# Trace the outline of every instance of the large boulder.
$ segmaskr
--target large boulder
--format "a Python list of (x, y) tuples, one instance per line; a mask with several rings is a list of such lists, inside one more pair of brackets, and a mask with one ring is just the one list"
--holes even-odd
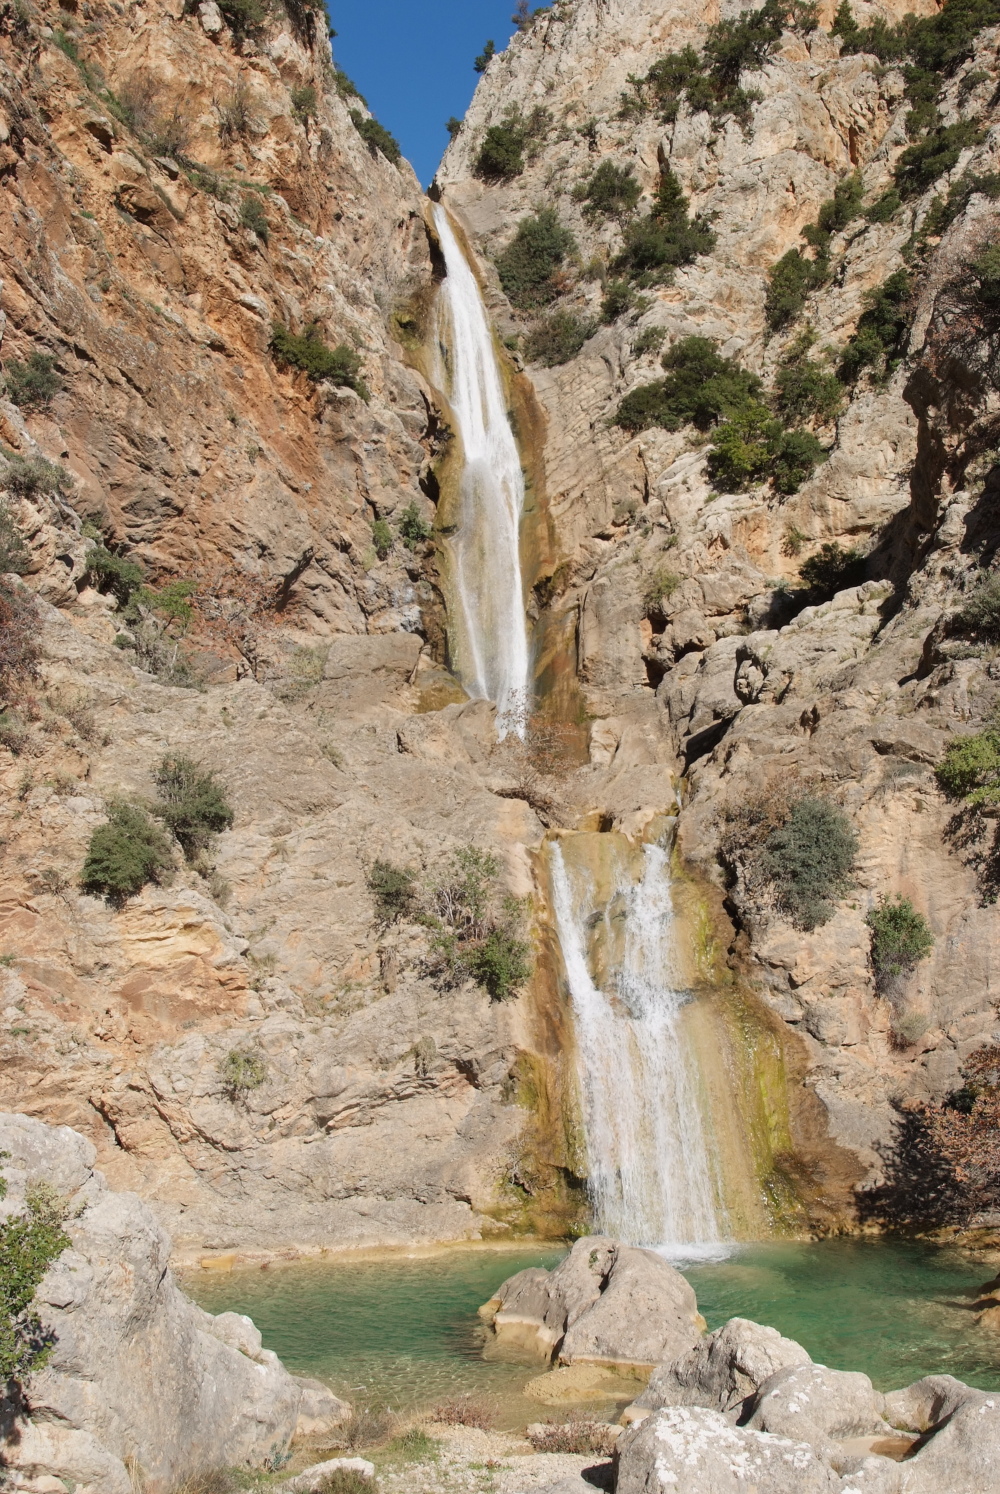
[(807, 1443), (736, 1427), (718, 1412), (701, 1407), (679, 1406), (660, 1409), (626, 1431), (618, 1443), (619, 1466), (615, 1494), (846, 1494), (840, 1477)]
[(652, 1411), (666, 1406), (698, 1405), (724, 1413), (740, 1411), (755, 1396), (761, 1385), (779, 1370), (811, 1363), (809, 1355), (799, 1344), (780, 1335), (777, 1330), (735, 1317), (704, 1338), (676, 1360), (659, 1366), (653, 1373), (645, 1390), (626, 1410), (625, 1419), (630, 1422), (640, 1420)]
[[(142, 1467), (147, 1494), (158, 1494), (218, 1466), (255, 1463), (286, 1447), (296, 1430), (305, 1389), (262, 1344), (251, 1320), (230, 1312), (214, 1317), (193, 1304), (179, 1290), (167, 1266), (171, 1243), (146, 1205), (135, 1194), (111, 1192), (93, 1165), (95, 1153), (91, 1143), (67, 1127), (51, 1127), (22, 1115), (0, 1114), (0, 1149), (10, 1155), (2, 1164), (9, 1191), (0, 1208), (5, 1215), (21, 1211), (28, 1186), (41, 1181), (56, 1189), (68, 1203), (66, 1230), (72, 1244), (48, 1270), (36, 1294), (36, 1306), (55, 1340), (51, 1360), (27, 1384), (22, 1405), (5, 1405), (3, 1454), (13, 1488), (49, 1477), (82, 1494), (133, 1494), (129, 1467)], [(346, 1406), (313, 1390), (306, 1398), (311, 1419), (332, 1421)]]
[(859, 1438), (892, 1438), (895, 1429), (883, 1417), (885, 1400), (864, 1373), (836, 1371), (812, 1362), (779, 1370), (761, 1385), (746, 1425), (754, 1429), (779, 1435), (796, 1437), (823, 1451), (836, 1452), (835, 1444)]
[(533, 1349), (546, 1359), (557, 1357), (561, 1364), (603, 1364), (647, 1372), (664, 1360), (676, 1358), (696, 1343), (704, 1328), (691, 1286), (669, 1263), (652, 1251), (626, 1246), (605, 1237), (595, 1236), (578, 1240), (567, 1258), (551, 1272), (535, 1268), (511, 1276), (480, 1311), (499, 1337)]

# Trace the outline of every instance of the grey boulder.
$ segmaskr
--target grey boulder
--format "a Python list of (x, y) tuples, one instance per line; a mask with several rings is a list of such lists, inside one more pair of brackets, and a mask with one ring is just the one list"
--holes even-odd
[(734, 1426), (720, 1413), (703, 1407), (679, 1406), (660, 1409), (626, 1431), (618, 1444), (619, 1460), (616, 1494), (846, 1494), (839, 1475), (806, 1443)]
[(836, 1450), (833, 1444), (859, 1438), (892, 1437), (895, 1429), (883, 1417), (885, 1400), (863, 1373), (837, 1371), (818, 1364), (809, 1363), (777, 1371), (762, 1384), (745, 1425), (756, 1430), (803, 1440), (828, 1454)]
[(626, 1421), (639, 1420), (653, 1410), (672, 1405), (699, 1405), (725, 1413), (738, 1410), (754, 1397), (762, 1384), (781, 1369), (811, 1364), (810, 1358), (804, 1348), (772, 1328), (734, 1317), (675, 1360), (661, 1365), (653, 1372), (646, 1390), (625, 1410)]

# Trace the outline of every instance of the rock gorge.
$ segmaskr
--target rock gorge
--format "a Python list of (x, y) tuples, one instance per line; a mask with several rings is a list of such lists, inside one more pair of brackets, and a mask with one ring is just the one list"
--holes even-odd
[[(111, 1184), (146, 1198), (186, 1259), (583, 1228), (587, 1218), (571, 1018), (560, 973), (546, 841), (578, 832), (633, 855), (643, 839), (673, 840), (682, 973), (717, 1068), (706, 1076), (732, 1178), (722, 1183), (736, 1231), (853, 1229), (859, 1190), (879, 1180), (899, 1101), (939, 1098), (958, 1087), (967, 1055), (996, 1035), (989, 818), (963, 839), (933, 771), (954, 736), (988, 723), (996, 696), (991, 651), (956, 637), (952, 623), (995, 553), (993, 393), (946, 351), (948, 278), (994, 234), (995, 125), (997, 28), (982, 28), (938, 100), (944, 128), (973, 120), (947, 169), (882, 219), (860, 213), (829, 236), (830, 273), (789, 326), (768, 327), (769, 273), (855, 171), (868, 206), (884, 198), (908, 141), (904, 73), (830, 35), (834, 7), (780, 33), (746, 82), (745, 116), (624, 104), (665, 53), (703, 44), (707, 25), (740, 10), (660, 0), (559, 0), (491, 61), (431, 191), (472, 258), (497, 332), (526, 482), (522, 553), (542, 717), (562, 730), (558, 776), (497, 739), (492, 705), (468, 697), (449, 670), (447, 536), (454, 527), (460, 446), (439, 371), (442, 259), (432, 208), (333, 63), (318, 11), (294, 0), (248, 32), (233, 7), (80, 2), (74, 10), (10, 0), (0, 19), (0, 362), (51, 356), (60, 386), (46, 404), (0, 400), (1, 479), (31, 552), (21, 584), (36, 598), (43, 658), (3, 715), (2, 1105), (84, 1134)], [(821, 348), (847, 346), (875, 288), (910, 265), (916, 289), (907, 356), (883, 378), (857, 377), (823, 430), (830, 454), (796, 490), (715, 491), (693, 428), (627, 430), (613, 423), (623, 397), (659, 376), (659, 352), (700, 335), (772, 385), (807, 323)], [(535, 975), (515, 1002), (497, 1002), (472, 981), (441, 987), (421, 922), (378, 924), (368, 874), (381, 858), (424, 875), (468, 842), (500, 854), (508, 892), (532, 900)], [(147, 797), (164, 753), (191, 754), (225, 783), (235, 815), (200, 870), (177, 855), (173, 878), (116, 908), (79, 888), (88, 841), (115, 795)], [(767, 902), (732, 831), (740, 809), (769, 787), (822, 793), (846, 811), (860, 839), (855, 881), (827, 923), (805, 932)], [(594, 215), (578, 189), (605, 160), (635, 176), (646, 213), (667, 173), (714, 234), (714, 245), (602, 321), (623, 219)], [(495, 267), (519, 219), (550, 207), (573, 236), (554, 304), (591, 331), (575, 355), (548, 368), (526, 356), (537, 314), (511, 307)], [(113, 590), (96, 586), (87, 556), (96, 542), (141, 566), (152, 587), (191, 583), (196, 620), (147, 658), (123, 647)], [(891, 998), (875, 988), (866, 915), (881, 892), (904, 893), (930, 922), (935, 948)], [(796, 586), (801, 565), (832, 542), (866, 553), (866, 576), (814, 602)], [(315, 380), (275, 356), (275, 325), (343, 350), (338, 377)], [(503, 176), (479, 168), (486, 132), (532, 124), (519, 171)], [(234, 1099), (224, 1069), (231, 1052), (259, 1054), (263, 1083)], [(915, 244), (935, 202), (961, 183), (951, 221)], [(40, 457), (67, 474), (26, 494), (18, 472)], [(858, 23), (899, 19), (904, 6), (857, 5)]]

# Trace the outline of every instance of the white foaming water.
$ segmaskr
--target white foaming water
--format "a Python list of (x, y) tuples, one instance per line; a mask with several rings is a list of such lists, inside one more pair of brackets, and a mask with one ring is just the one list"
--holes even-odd
[(595, 984), (587, 959), (586, 932), (599, 917), (609, 921), (609, 907), (594, 908), (590, 878), (577, 868), (568, 869), (558, 842), (551, 850), (552, 881), (557, 928), (570, 991), (579, 1060), (590, 1190), (597, 1226), (603, 1232), (632, 1243), (654, 1246), (674, 1260), (725, 1255), (724, 1227), (699, 1104), (697, 1071), (680, 1016), (684, 996), (671, 985), (674, 919), (667, 852), (654, 845), (645, 846), (642, 881), (633, 883), (622, 866), (616, 892), (624, 901), (624, 949), (613, 992), (603, 991)]
[(465, 463), (461, 483), (461, 520), (451, 543), (458, 608), (454, 654), (459, 676), (471, 696), (496, 702), (499, 735), (524, 735), (529, 689), (529, 651), (520, 561), (519, 532), (524, 500), (524, 483), (520, 457), (508, 417), (505, 396), (487, 315), (475, 276), (455, 236), (443, 206), (433, 210), (447, 271), (440, 295), (450, 323), (445, 337), (450, 350), (449, 397), (463, 445)]

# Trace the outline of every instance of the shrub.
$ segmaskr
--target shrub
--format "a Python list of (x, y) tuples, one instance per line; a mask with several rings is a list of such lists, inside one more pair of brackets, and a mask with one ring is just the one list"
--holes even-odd
[(627, 280), (613, 279), (607, 282), (601, 304), (601, 321), (607, 324), (611, 324), (628, 311), (636, 304), (636, 294)]
[(415, 874), (406, 868), (397, 866), (387, 860), (377, 859), (366, 873), (366, 883), (374, 899), (376, 922), (383, 927), (387, 927), (413, 911), (416, 901)]
[(1000, 642), (1000, 571), (995, 571), (983, 578), (970, 595), (965, 605), (956, 615), (955, 622), (962, 628), (990, 642)]
[(771, 330), (779, 330), (793, 322), (804, 307), (808, 295), (825, 281), (827, 272), (826, 260), (805, 258), (797, 248), (792, 248), (778, 260), (769, 273), (765, 310), (767, 323)]
[(68, 481), (66, 472), (63, 468), (40, 457), (28, 458), (16, 453), (4, 451), (3, 455), (8, 467), (1, 480), (11, 494), (30, 501), (38, 496), (51, 496), (63, 489)]
[(811, 477), (817, 466), (826, 460), (828, 454), (815, 435), (808, 431), (783, 431), (772, 451), (768, 474), (771, 485), (775, 492), (785, 496), (792, 495)]
[(890, 188), (871, 204), (865, 212), (865, 217), (870, 223), (877, 224), (888, 222), (895, 216), (902, 206), (902, 200), (896, 188)]
[(880, 286), (866, 293), (864, 311), (859, 319), (857, 329), (848, 342), (842, 354), (837, 374), (846, 383), (854, 383), (865, 368), (870, 368), (875, 378), (880, 381), (890, 377), (904, 357), (912, 315), (912, 278), (906, 270), (898, 270)]
[(529, 362), (539, 363), (547, 367), (563, 364), (577, 355), (595, 330), (595, 324), (565, 311), (556, 311), (535, 327), (526, 337), (524, 347), (525, 356)]
[(877, 905), (866, 914), (866, 922), (871, 932), (871, 958), (878, 990), (891, 988), (910, 974), (918, 962), (928, 956), (935, 942), (927, 920), (913, 906), (911, 900), (897, 893), (896, 898), (880, 897)]
[(9, 359), (4, 366), (5, 390), (8, 398), (23, 410), (29, 411), (46, 408), (63, 387), (61, 379), (55, 370), (56, 358), (33, 350), (26, 363), (16, 359)]
[(378, 517), (372, 524), (372, 543), (377, 555), (380, 560), (385, 560), (391, 552), (393, 544), (393, 536), (391, 528), (386, 520)]
[[(34, 674), (40, 654), (39, 638), (40, 621), (33, 597), (24, 589), (0, 580), (0, 688), (7, 690), (18, 680)], [(8, 732), (7, 746), (11, 745)]]
[(109, 804), (107, 821), (93, 830), (80, 882), (85, 890), (95, 895), (102, 895), (114, 906), (121, 906), (148, 883), (162, 883), (168, 880), (173, 868), (170, 844), (162, 829), (141, 806), (119, 799)]
[(269, 241), (269, 224), (267, 216), (260, 198), (257, 194), (249, 193), (242, 198), (240, 209), (240, 221), (243, 226), (253, 232), (260, 241), (266, 245)]
[(768, 480), (775, 491), (785, 495), (793, 494), (827, 455), (815, 436), (807, 432), (785, 430), (764, 405), (752, 401), (718, 426), (709, 456), (708, 472), (719, 492), (739, 492), (756, 483)]
[[(957, 181), (950, 185), (946, 199), (935, 198), (924, 219), (921, 229), (921, 236), (940, 235), (964, 212), (973, 196), (982, 195), (994, 201), (1000, 196), (1000, 173), (977, 174), (966, 170)], [(886, 196), (894, 196), (899, 206), (899, 195), (894, 191)]]
[(493, 1000), (505, 1001), (516, 995), (519, 987), (531, 976), (532, 968), (529, 944), (507, 928), (493, 927), (482, 941), (472, 946), (465, 955), (464, 962), (468, 971)]
[(778, 413), (786, 423), (797, 423), (815, 419), (824, 424), (836, 417), (843, 400), (843, 388), (836, 376), (806, 354), (813, 338), (809, 337), (798, 339), (779, 369), (775, 383), (775, 405)]
[(454, 140), (460, 132), (462, 128), (463, 121), (455, 116), (452, 116), (444, 123), (449, 135), (449, 140)]
[(491, 39), (484, 44), (483, 52), (476, 57), (473, 64), (475, 71), (480, 74), (485, 72), (496, 51), (494, 41)]
[(247, 1048), (229, 1050), (219, 1064), (219, 1071), (222, 1077), (223, 1091), (231, 1101), (245, 1100), (249, 1093), (265, 1084), (268, 1078), (266, 1060), (261, 1051)]
[(219, 9), (234, 35), (239, 41), (258, 34), (266, 22), (268, 14), (268, 7), (265, 0), (219, 0)]
[(23, 575), (27, 569), (30, 562), (30, 552), (26, 544), (19, 524), (6, 502), (0, 499), (0, 575), (11, 574)]
[(903, 200), (922, 195), (939, 177), (952, 169), (965, 148), (978, 142), (981, 137), (975, 121), (961, 121), (948, 126), (938, 126), (922, 140), (903, 151), (893, 171), (894, 184)]
[(497, 1420), (498, 1408), (494, 1402), (470, 1393), (464, 1393), (448, 1398), (434, 1407), (430, 1414), (430, 1419), (437, 1423), (466, 1426), (488, 1431), (493, 1428)]
[(642, 81), (652, 92), (663, 122), (670, 123), (676, 119), (681, 99), (686, 89), (702, 76), (702, 64), (694, 47), (688, 46), (678, 52), (669, 53), (652, 66)]
[(666, 338), (666, 329), (661, 326), (649, 326), (642, 330), (633, 345), (633, 354), (637, 357), (644, 356), (650, 353), (658, 351)]
[(498, 256), (496, 262), (502, 287), (512, 304), (522, 309), (529, 309), (550, 303), (559, 292), (552, 278), (568, 255), (575, 251), (576, 245), (572, 233), (560, 223), (556, 211), (546, 207), (535, 216), (522, 219), (511, 242)]
[(716, 242), (716, 236), (702, 217), (690, 218), (688, 201), (675, 174), (667, 166), (661, 172), (656, 199), (649, 214), (630, 224), (625, 234), (622, 252), (615, 261), (614, 268), (649, 284), (669, 280), (675, 269), (691, 263), (701, 254), (710, 252)]
[(673, 571), (661, 566), (653, 572), (644, 588), (642, 596), (643, 616), (663, 615), (664, 603), (668, 601), (681, 582), (681, 577)]
[(705, 431), (721, 419), (735, 414), (757, 398), (761, 390), (760, 380), (733, 360), (720, 356), (713, 340), (698, 336), (681, 339), (663, 356), (662, 364), (669, 377), (657, 383), (638, 387), (622, 401), (615, 419), (624, 429), (636, 431), (652, 425), (660, 425), (669, 430), (676, 430), (689, 423)]
[(1000, 803), (1000, 730), (989, 728), (981, 733), (961, 737), (950, 745), (943, 760), (935, 769), (936, 776), (941, 787), (950, 797), (963, 799), (972, 806)]
[(5, 709), (0, 712), (0, 745), (8, 750), (12, 756), (20, 756), (28, 746), (30, 741), (30, 735), (28, 730), (17, 713), (9, 709)]
[(367, 402), (368, 390), (360, 376), (362, 361), (359, 355), (344, 343), (332, 349), (326, 344), (316, 323), (309, 324), (304, 334), (294, 334), (278, 322), (272, 328), (270, 347), (273, 356), (279, 363), (300, 369), (314, 382), (328, 380), (337, 386), (353, 388)]
[(862, 584), (866, 577), (866, 558), (857, 548), (843, 549), (838, 542), (823, 542), (819, 551), (805, 562), (800, 569), (800, 579), (818, 601), (830, 600), (839, 591)]
[(291, 87), (290, 96), (293, 114), (298, 121), (304, 125), (315, 116), (318, 102), (316, 88), (312, 85), (307, 84)]
[(355, 1469), (337, 1468), (326, 1474), (315, 1487), (318, 1494), (373, 1494), (374, 1481), (364, 1473)]
[(170, 829), (181, 846), (187, 860), (192, 861), (211, 844), (216, 834), (232, 825), (234, 815), (224, 790), (211, 770), (204, 770), (188, 756), (167, 754), (160, 762), (153, 775), (157, 790), (156, 815)]
[(343, 69), (335, 68), (333, 77), (334, 83), (338, 96), (342, 99), (356, 97), (367, 107), (366, 100)]
[(365, 117), (358, 109), (351, 109), (350, 115), (356, 129), (374, 157), (379, 152), (392, 164), (397, 165), (402, 155), (401, 148), (393, 135), (373, 117)]
[(520, 130), (508, 123), (489, 127), (486, 131), (475, 162), (474, 173), (484, 180), (494, 182), (511, 180), (523, 172), (525, 163), (524, 154), (524, 136)]
[(841, 231), (860, 215), (864, 191), (863, 181), (860, 172), (856, 170), (836, 184), (832, 198), (823, 202), (817, 216), (817, 226), (821, 234), (832, 235)]
[(775, 885), (780, 905), (797, 927), (809, 931), (828, 921), (833, 914), (832, 902), (848, 890), (858, 847), (857, 837), (845, 812), (824, 798), (806, 796), (794, 804), (785, 823), (771, 832), (764, 843), (763, 866)]
[[(20, 1384), (32, 1373), (42, 1368), (50, 1357), (55, 1341), (54, 1335), (44, 1327), (32, 1305), (35, 1293), (49, 1267), (72, 1244), (63, 1227), (67, 1210), (51, 1186), (36, 1184), (27, 1188), (24, 1208), (0, 1220), (0, 1384)], [(0, 1176), (0, 1201), (7, 1195), (7, 1181)], [(8, 1159), (9, 1153), (0, 1153), (0, 1159)]]
[(256, 127), (256, 118), (253, 111), (253, 100), (248, 85), (240, 78), (226, 102), (221, 104), (216, 102), (215, 107), (219, 122), (218, 129), (220, 139), (224, 142), (231, 142), (248, 139), (254, 132)]
[(532, 1429), (527, 1435), (532, 1446), (539, 1452), (552, 1453), (593, 1454), (607, 1457), (614, 1453), (619, 1429), (591, 1420), (584, 1419), (560, 1425), (548, 1424)]
[(620, 216), (630, 213), (635, 209), (641, 195), (641, 186), (629, 168), (619, 166), (608, 160), (604, 160), (591, 175), (582, 182), (576, 193), (585, 202), (584, 215), (589, 218)]
[(140, 563), (129, 560), (109, 550), (102, 544), (92, 546), (86, 555), (86, 578), (89, 584), (102, 593), (113, 595), (122, 611), (128, 607), (134, 596), (144, 587), (144, 574)]
[(411, 500), (399, 517), (399, 532), (405, 546), (412, 551), (418, 543), (422, 543), (431, 537), (432, 527), (423, 517), (415, 500)]

